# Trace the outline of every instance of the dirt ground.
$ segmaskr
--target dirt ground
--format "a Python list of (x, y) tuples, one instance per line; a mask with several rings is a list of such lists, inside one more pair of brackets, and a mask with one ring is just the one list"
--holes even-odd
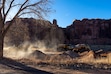
[[(84, 70), (82, 70), (80, 69), (80, 70), (71, 70), (71, 69), (60, 69), (60, 68), (53, 68), (53, 67), (49, 68), (48, 69), (45, 67), (40, 68), (40, 70), (45, 70), (45, 71), (48, 71), (54, 73), (54, 74), (111, 74), (111, 71), (108, 71), (108, 70), (91, 70), (91, 69), (84, 69)], [(38, 69), (39, 69), (39, 68)]]
[(40, 65), (37, 64), (32, 61), (28, 62), (30, 63), (24, 63), (28, 61), (26, 60), (21, 62), (21, 61), (9, 59), (10, 58), (2, 58), (4, 59), (0, 60), (0, 74), (111, 74), (111, 70), (107, 70), (97, 69), (75, 69), (61, 68), (56, 66), (46, 65), (43, 64), (42, 66), (42, 64)]

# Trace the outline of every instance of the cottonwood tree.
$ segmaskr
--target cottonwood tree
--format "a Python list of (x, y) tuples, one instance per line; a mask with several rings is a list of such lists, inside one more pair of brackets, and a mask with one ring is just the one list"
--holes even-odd
[[(3, 58), (3, 51), (4, 37), (14, 21), (15, 19), (16, 21), (16, 18), (24, 16), (22, 15), (26, 16), (29, 16), (30, 13), (32, 16), (37, 16), (39, 18), (43, 18), (44, 15), (47, 15), (48, 12), (50, 12), (50, 8), (49, 7), (50, 1), (48, 0), (0, 0), (0, 58)], [(7, 19), (8, 17), (9, 19), (10, 14), (11, 16), (12, 14), (10, 23), (6, 26), (5, 26)]]

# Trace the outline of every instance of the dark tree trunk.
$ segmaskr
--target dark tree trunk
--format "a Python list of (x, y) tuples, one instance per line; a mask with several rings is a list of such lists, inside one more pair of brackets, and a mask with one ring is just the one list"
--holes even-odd
[[(3, 32), (4, 25), (2, 16), (2, 12), (1, 11), (0, 14), (0, 59), (4, 58), (3, 57), (3, 43), (4, 39)], [(0, 11), (3, 9), (1, 8), (0, 8)]]
[(3, 45), (4, 43), (3, 44), (4, 38), (2, 34), (1, 32), (0, 34), (0, 59), (3, 58)]

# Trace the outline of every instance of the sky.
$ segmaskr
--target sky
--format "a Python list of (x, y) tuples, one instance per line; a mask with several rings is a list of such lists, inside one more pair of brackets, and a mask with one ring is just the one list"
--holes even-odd
[(52, 5), (51, 6), (54, 11), (55, 9), (55, 12), (51, 13), (47, 19), (50, 21), (53, 21), (51, 20), (56, 19), (58, 23), (59, 26), (64, 28), (72, 24), (72, 23), (75, 19), (82, 20), (83, 18), (94, 19), (100, 18), (101, 19), (111, 19), (111, 0), (54, 0)]

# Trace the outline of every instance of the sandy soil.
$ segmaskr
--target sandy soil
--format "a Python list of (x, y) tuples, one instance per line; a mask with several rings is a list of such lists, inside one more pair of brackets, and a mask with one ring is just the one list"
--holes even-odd
[(38, 69), (47, 71), (52, 72), (55, 74), (111, 74), (111, 71), (105, 70), (94, 70), (88, 69), (80, 70), (82, 69), (76, 70), (66, 69), (56, 68), (52, 67), (48, 68), (44, 67), (41, 68), (42, 67), (38, 68)]
[(2, 58), (4, 59), (0, 60), (0, 74), (111, 74), (111, 71), (109, 70), (95, 69), (72, 69), (62, 68), (55, 66), (41, 64), (39, 65), (35, 63), (32, 61), (31, 60), (28, 64), (27, 62), (26, 64), (27, 60), (20, 62), (22, 61), (15, 60), (17, 61), (10, 59), (6, 58)]

